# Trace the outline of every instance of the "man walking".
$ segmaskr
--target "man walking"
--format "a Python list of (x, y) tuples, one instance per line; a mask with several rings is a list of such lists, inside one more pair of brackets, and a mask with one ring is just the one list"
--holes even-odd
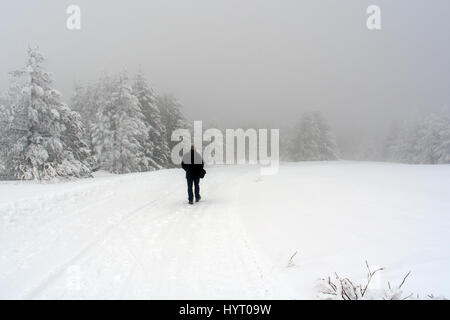
[(188, 198), (189, 204), (193, 204), (194, 193), (193, 192), (193, 184), (195, 189), (195, 196), (196, 202), (200, 201), (201, 197), (199, 184), (200, 178), (203, 178), (206, 172), (204, 169), (204, 163), (201, 155), (195, 150), (195, 146), (193, 144), (190, 151), (186, 153), (183, 157), (182, 164), (182, 168), (186, 171), (186, 175), (188, 191)]

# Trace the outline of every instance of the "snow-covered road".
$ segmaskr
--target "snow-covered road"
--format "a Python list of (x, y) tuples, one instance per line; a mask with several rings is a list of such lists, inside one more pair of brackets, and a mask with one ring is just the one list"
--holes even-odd
[[(0, 297), (5, 298), (260, 298), (271, 297), (270, 283), (265, 278), (257, 257), (248, 243), (240, 222), (233, 212), (234, 199), (239, 191), (239, 180), (249, 172), (244, 167), (239, 170), (214, 170), (202, 184), (204, 200), (193, 206), (187, 205), (185, 181), (181, 170), (170, 170), (117, 177), (111, 176), (98, 177), (94, 180), (54, 185), (22, 185), (22, 192), (26, 188), (39, 189), (36, 195), (21, 202), (11, 203), (3, 206), (4, 212), (1, 238)], [(6, 211), (19, 217), (7, 216)]]
[[(388, 268), (384, 280), (396, 281), (405, 271), (414, 271), (408, 289), (415, 292), (450, 295), (450, 282), (447, 272), (450, 266), (449, 245), (450, 215), (450, 166), (411, 166), (388, 164), (337, 162), (289, 164), (281, 166), (279, 175), (260, 177), (258, 167), (237, 166), (210, 168), (201, 185), (203, 200), (192, 206), (187, 205), (184, 175), (179, 169), (119, 176), (100, 174), (95, 178), (65, 183), (47, 184), (4, 182), (0, 184), (0, 298), (64, 299), (79, 298), (207, 299), (222, 298), (314, 298), (316, 278), (337, 272), (364, 279), (364, 259)], [(299, 251), (293, 267), (285, 268), (289, 258), (294, 251)]]

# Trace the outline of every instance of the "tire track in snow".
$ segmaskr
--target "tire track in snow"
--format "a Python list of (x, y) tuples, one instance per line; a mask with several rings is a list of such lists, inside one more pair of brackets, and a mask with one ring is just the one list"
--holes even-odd
[[(87, 256), (91, 252), (99, 245), (106, 241), (108, 236), (115, 230), (121, 226), (121, 224), (127, 223), (131, 219), (135, 217), (137, 213), (143, 214), (143, 210), (147, 208), (153, 204), (157, 203), (158, 199), (153, 200), (148, 202), (127, 214), (126, 217), (121, 219), (118, 223), (112, 224), (97, 235), (75, 255), (67, 261), (55, 269), (51, 271), (36, 285), (30, 290), (24, 294), (24, 299), (32, 299), (36, 297), (48, 286), (59, 278), (62, 277), (67, 268), (73, 265), (78, 265), (76, 262), (81, 260)], [(167, 192), (168, 195), (171, 192)]]

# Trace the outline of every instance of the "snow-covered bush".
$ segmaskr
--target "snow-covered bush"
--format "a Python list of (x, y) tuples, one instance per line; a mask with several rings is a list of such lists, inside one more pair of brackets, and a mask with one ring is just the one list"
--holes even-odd
[[(347, 277), (342, 277), (335, 273), (335, 275), (320, 279), (318, 285), (318, 299), (335, 300), (396, 300), (419, 299), (421, 298), (417, 295), (403, 293), (403, 287), (407, 279), (411, 272), (408, 272), (403, 278), (399, 284), (394, 286), (389, 282), (387, 282), (386, 286), (381, 288), (375, 288), (371, 287), (373, 280), (375, 274), (384, 270), (384, 268), (371, 269), (366, 260), (367, 276), (365, 283), (357, 283), (351, 280)], [(435, 296), (431, 293), (426, 299), (439, 300), (445, 300), (446, 298), (442, 296)]]
[(330, 276), (319, 281), (318, 288), (318, 297), (322, 299), (339, 300), (372, 300), (376, 299), (393, 300), (398, 300), (410, 298), (411, 294), (406, 296), (403, 294), (402, 287), (410, 273), (406, 275), (398, 286), (392, 287), (389, 282), (386, 288), (374, 289), (370, 287), (372, 281), (375, 274), (383, 270), (383, 268), (379, 268), (374, 270), (371, 270), (366, 260), (367, 274), (367, 278), (365, 283), (361, 284), (355, 282), (346, 277), (341, 277), (336, 273), (334, 277)]

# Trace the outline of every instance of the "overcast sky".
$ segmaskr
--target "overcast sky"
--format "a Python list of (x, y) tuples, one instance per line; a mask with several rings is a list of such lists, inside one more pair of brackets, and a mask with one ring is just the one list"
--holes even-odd
[[(191, 119), (208, 120), (227, 125), (251, 123), (277, 127), (296, 120), (304, 109), (320, 109), (330, 121), (338, 135), (353, 134), (365, 127), (375, 128), (384, 127), (401, 114), (412, 114), (450, 104), (450, 0), (371, 0), (270, 0), (178, 0), (129, 0), (125, 1), (97, 0), (13, 0), (3, 0), (0, 6), (0, 90), (5, 90), (8, 84), (8, 72), (24, 65), (27, 44), (38, 45), (47, 58), (46, 68), (53, 73), (56, 87), (69, 99), (75, 80), (85, 83), (93, 82), (105, 69), (111, 74), (125, 69), (133, 73), (141, 64), (156, 90), (175, 94), (185, 106), (185, 111)], [(369, 31), (366, 27), (366, 7), (371, 4), (380, 5), (382, 12), (382, 31)], [(68, 32), (66, 25), (68, 4), (78, 4), (82, 11), (82, 30)]]

